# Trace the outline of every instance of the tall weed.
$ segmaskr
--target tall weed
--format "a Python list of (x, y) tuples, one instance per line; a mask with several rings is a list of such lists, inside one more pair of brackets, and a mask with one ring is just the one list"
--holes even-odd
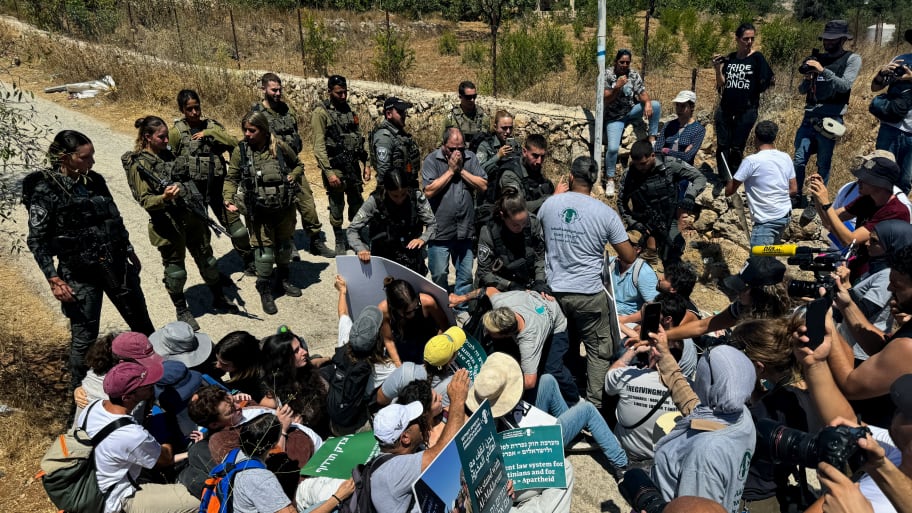
[(375, 76), (377, 80), (403, 86), (408, 71), (415, 65), (415, 52), (409, 45), (408, 36), (396, 30), (381, 30), (374, 36), (375, 48), (375, 57), (372, 63)]

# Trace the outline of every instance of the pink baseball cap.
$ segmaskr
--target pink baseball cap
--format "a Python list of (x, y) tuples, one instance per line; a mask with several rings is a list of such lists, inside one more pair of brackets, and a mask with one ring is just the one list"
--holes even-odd
[(122, 360), (132, 360), (145, 365), (147, 362), (151, 364), (156, 362), (160, 367), (164, 358), (155, 352), (153, 347), (147, 336), (141, 333), (135, 332), (123, 332), (112, 340), (112, 352), (115, 357)]
[(117, 398), (122, 397), (144, 386), (155, 384), (162, 378), (164, 371), (161, 361), (144, 361), (140, 363), (132, 362), (120, 362), (107, 372), (103, 381), (103, 390), (108, 396)]

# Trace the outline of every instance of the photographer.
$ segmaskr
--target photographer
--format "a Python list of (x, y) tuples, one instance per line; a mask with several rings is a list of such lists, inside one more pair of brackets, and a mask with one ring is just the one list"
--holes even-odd
[[(912, 186), (912, 52), (897, 56), (882, 67), (872, 80), (871, 91), (876, 92), (886, 88), (886, 93), (875, 98), (870, 109), (881, 122), (874, 147), (892, 152), (901, 171), (899, 186), (905, 193), (909, 193)], [(907, 42), (912, 44), (912, 28), (905, 31), (904, 37)], [(874, 111), (879, 102), (884, 102), (880, 104), (884, 115), (879, 115)]]
[(813, 55), (805, 60), (798, 71), (806, 76), (798, 87), (799, 92), (806, 95), (805, 113), (801, 125), (796, 132), (794, 162), (799, 191), (804, 187), (806, 165), (811, 155), (817, 153), (817, 172), (822, 179), (824, 184), (828, 183), (832, 158), (838, 132), (833, 132), (822, 122), (829, 118), (836, 122), (836, 126), (841, 126), (849, 101), (851, 88), (861, 67), (862, 61), (860, 56), (844, 49), (843, 44), (852, 37), (848, 30), (848, 23), (843, 20), (834, 20), (827, 23), (821, 37), (824, 53), (819, 54), (815, 51)]
[[(892, 417), (889, 430), (874, 426), (868, 426), (871, 433), (858, 441), (858, 445), (864, 452), (864, 463), (862, 467), (866, 474), (859, 480), (856, 488), (873, 506), (873, 511), (898, 511), (904, 513), (912, 512), (912, 456), (912, 394), (912, 375), (906, 374), (890, 381), (889, 390), (896, 408), (896, 414)], [(855, 418), (855, 412), (837, 386), (831, 369), (833, 353), (838, 353), (841, 342), (828, 316), (825, 335), (820, 346), (812, 350), (807, 345), (806, 329), (803, 325), (793, 334), (794, 354), (803, 367), (808, 391), (817, 410), (828, 425), (858, 426), (854, 422), (846, 420)], [(863, 511), (856, 507), (849, 509), (838, 509), (838, 505), (848, 500), (856, 492), (850, 488), (845, 477), (826, 463), (820, 463), (821, 481), (830, 488), (826, 495), (817, 501), (807, 512), (832, 511)]]

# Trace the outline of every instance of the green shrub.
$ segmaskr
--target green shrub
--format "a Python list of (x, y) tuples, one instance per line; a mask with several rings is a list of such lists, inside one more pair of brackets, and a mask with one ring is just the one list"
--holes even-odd
[(648, 50), (648, 60), (650, 69), (660, 69), (665, 67), (674, 62), (675, 55), (679, 54), (681, 50), (680, 40), (673, 32), (664, 27), (659, 27), (654, 36), (650, 38)]
[(490, 53), (490, 43), (483, 41), (474, 41), (464, 44), (462, 52), (462, 63), (467, 65), (480, 67), (487, 65), (488, 57)]
[(596, 53), (597, 51), (597, 37), (593, 37), (588, 40), (579, 42), (574, 49), (572, 57), (576, 74), (578, 78), (589, 78), (594, 77), (597, 71)]
[(809, 53), (816, 41), (816, 37), (820, 29), (819, 24), (807, 21), (799, 22), (790, 17), (782, 16), (773, 19), (762, 27), (763, 53), (773, 66), (790, 66)]
[(622, 19), (622, 33), (628, 38), (631, 48), (637, 49), (637, 53), (641, 54), (642, 44), (644, 36), (644, 32), (640, 18), (634, 15), (626, 16)]
[(512, 30), (502, 31), (498, 41), (497, 70), (498, 91), (513, 95), (540, 81), (551, 72), (565, 69), (565, 55), (573, 50), (560, 27), (552, 23), (542, 22), (535, 24), (521, 24)]
[(565, 69), (565, 56), (573, 49), (567, 40), (564, 32), (561, 27), (553, 23), (548, 23), (542, 28), (532, 27), (540, 52), (540, 58), (547, 69), (553, 71), (560, 71)]
[(699, 12), (693, 7), (688, 7), (681, 10), (679, 23), (683, 34), (688, 38), (689, 38), (696, 29), (699, 22)]
[(372, 63), (375, 76), (377, 80), (398, 85), (402, 85), (405, 81), (406, 74), (415, 64), (415, 52), (408, 46), (408, 38), (405, 34), (401, 34), (396, 30), (381, 30), (374, 38), (376, 55)]
[(661, 25), (672, 33), (678, 33), (681, 29), (682, 16), (685, 12), (683, 10), (675, 9), (663, 9), (659, 18)]
[(688, 46), (688, 56), (696, 65), (701, 67), (711, 65), (712, 56), (720, 52), (722, 47), (722, 39), (717, 26), (716, 22), (713, 18), (709, 18), (701, 22), (697, 23), (686, 38)]
[(459, 50), (458, 41), (455, 32), (451, 30), (445, 30), (438, 39), (438, 52), (442, 55), (459, 55)]
[(302, 18), (303, 42), (304, 65), (306, 70), (326, 76), (329, 65), (333, 63), (340, 42), (335, 38), (331, 36), (323, 21), (308, 13)]

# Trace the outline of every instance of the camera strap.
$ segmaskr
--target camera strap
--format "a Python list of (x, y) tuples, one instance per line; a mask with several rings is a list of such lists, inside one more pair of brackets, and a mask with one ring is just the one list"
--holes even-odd
[(652, 417), (655, 412), (663, 405), (670, 395), (671, 391), (667, 389), (662, 396), (647, 414), (634, 424), (630, 426), (625, 425), (619, 422), (619, 425), (625, 429), (629, 430), (633, 430), (637, 428), (643, 424), (647, 420)]

